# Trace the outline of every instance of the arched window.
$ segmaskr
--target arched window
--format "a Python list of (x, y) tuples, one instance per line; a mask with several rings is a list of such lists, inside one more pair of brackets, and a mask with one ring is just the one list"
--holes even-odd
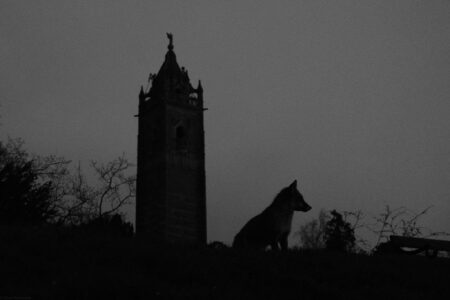
[(183, 150), (186, 148), (187, 144), (187, 138), (186, 129), (184, 126), (180, 125), (178, 125), (175, 130), (175, 146), (177, 150)]

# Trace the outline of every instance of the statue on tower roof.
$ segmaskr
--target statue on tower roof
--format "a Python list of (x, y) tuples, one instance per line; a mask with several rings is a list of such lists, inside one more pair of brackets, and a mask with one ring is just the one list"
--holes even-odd
[(172, 33), (167, 33), (167, 38), (168, 36), (169, 42), (168, 49), (171, 50), (173, 49), (173, 37)]

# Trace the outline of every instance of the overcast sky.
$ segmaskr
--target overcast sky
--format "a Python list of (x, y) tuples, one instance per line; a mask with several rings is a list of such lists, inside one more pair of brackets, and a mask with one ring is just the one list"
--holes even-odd
[[(148, 74), (159, 70), (167, 50), (166, 32), (173, 32), (178, 64), (187, 68), (194, 86), (200, 78), (204, 86), (206, 147), (208, 239), (229, 242), (246, 221), (267, 206), (278, 191), (296, 178), (306, 200), (314, 209), (306, 214), (296, 213), (294, 227), (316, 216), (320, 209), (357, 210), (374, 214), (381, 211), (386, 204), (396, 207), (403, 206), (418, 210), (435, 205), (423, 221), (435, 230), (450, 230), (450, 0), (407, 1), (144, 1), (4, 1), (0, 3), (0, 137), (3, 141), (7, 136), (24, 138), (28, 150), (38, 154), (55, 154), (86, 163), (91, 159), (107, 161), (125, 152), (132, 161), (136, 160), (138, 94), (140, 85), (146, 85)], [(134, 219), (134, 207), (129, 216)]]

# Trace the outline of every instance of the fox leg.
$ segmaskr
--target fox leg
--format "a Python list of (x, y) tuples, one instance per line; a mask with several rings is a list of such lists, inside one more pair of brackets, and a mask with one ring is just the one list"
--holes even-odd
[(287, 234), (283, 234), (280, 239), (280, 243), (282, 251), (283, 250), (287, 250), (288, 246), (288, 237), (289, 233), (285, 233)]
[(278, 245), (278, 241), (274, 241), (276, 242), (271, 243), (271, 249), (274, 250), (280, 250), (280, 249)]

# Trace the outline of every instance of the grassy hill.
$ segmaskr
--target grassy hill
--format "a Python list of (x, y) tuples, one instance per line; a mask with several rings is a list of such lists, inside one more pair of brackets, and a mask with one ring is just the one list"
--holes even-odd
[(14, 296), (36, 299), (164, 299), (302, 299), (443, 299), (450, 291), (448, 276), (450, 269), (450, 259), (431, 259), (424, 257), (412, 257), (347, 255), (317, 251), (259, 252), (241, 252), (230, 249), (189, 248), (185, 247), (157, 247), (139, 239), (114, 237), (94, 234), (60, 235), (40, 231), (14, 232), (0, 232), (0, 298)]

